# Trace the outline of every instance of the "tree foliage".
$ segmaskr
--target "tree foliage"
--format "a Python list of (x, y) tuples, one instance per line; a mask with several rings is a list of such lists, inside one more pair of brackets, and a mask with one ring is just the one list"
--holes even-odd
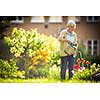
[[(45, 68), (47, 73), (48, 67), (47, 68), (45, 67), (49, 65), (49, 67), (56, 63), (57, 65), (60, 61), (59, 60), (60, 55), (59, 57), (59, 44), (58, 40), (51, 36), (49, 36), (49, 37), (43, 34), (39, 34), (36, 29), (32, 30), (32, 29), (29, 31), (25, 31), (24, 29), (20, 28), (21, 29), (14, 28), (12, 32), (11, 37), (5, 37), (4, 39), (6, 43), (7, 43), (10, 48), (10, 51), (13, 55), (13, 59), (16, 59), (17, 60), (17, 64), (19, 65), (22, 70), (24, 69), (26, 73), (26, 78), (27, 76), (28, 78), (30, 70), (29, 72), (30, 67), (36, 67), (37, 70), (40, 69), (41, 65), (42, 67), (44, 66)], [(31, 68), (33, 70), (34, 68), (33, 69)]]

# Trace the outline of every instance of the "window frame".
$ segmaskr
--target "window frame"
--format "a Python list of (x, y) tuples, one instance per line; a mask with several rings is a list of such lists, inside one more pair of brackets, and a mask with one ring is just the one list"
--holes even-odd
[(9, 22), (14, 23), (24, 23), (24, 17), (22, 15), (22, 19), (23, 20), (19, 20), (18, 17), (21, 17), (21, 16), (13, 16), (16, 17), (16, 20), (12, 20)]
[[(77, 23), (80, 23), (81, 19), (81, 17), (79, 16), (75, 16), (74, 15), (75, 19), (70, 19), (70, 16), (68, 16), (68, 20), (73, 20)], [(78, 18), (77, 19), (77, 17), (78, 17)]]
[[(63, 16), (49, 16), (48, 22), (51, 23), (63, 23)], [(52, 19), (49, 18), (51, 17), (61, 17), (60, 21), (59, 22), (56, 18), (56, 20)]]
[(91, 41), (91, 55), (94, 55), (94, 41), (96, 40), (97, 42), (97, 57), (99, 54), (99, 40), (98, 39), (88, 39), (86, 42), (86, 54), (88, 54), (88, 41)]
[[(45, 21), (45, 17), (43, 16), (31, 16), (31, 18), (30, 22), (33, 23), (44, 23)], [(34, 17), (43, 17), (43, 20), (34, 19)]]
[[(97, 16), (88, 16), (86, 17), (87, 22), (99, 22), (100, 20), (100, 18), (97, 19), (99, 20), (95, 20), (95, 18), (93, 18)], [(92, 17), (92, 20), (88, 20), (90, 19), (88, 17)], [(99, 17), (98, 15), (97, 17)]]

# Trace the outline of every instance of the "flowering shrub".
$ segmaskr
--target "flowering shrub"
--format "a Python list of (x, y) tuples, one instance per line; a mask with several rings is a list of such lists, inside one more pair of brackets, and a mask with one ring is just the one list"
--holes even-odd
[(80, 66), (78, 64), (74, 64), (74, 70), (76, 70), (80, 69)]
[[(32, 72), (34, 77), (34, 73), (38, 74), (37, 76), (42, 76), (43, 78), (43, 75), (46, 76), (48, 76), (43, 74), (43, 73), (45, 73), (44, 71), (44, 67), (42, 66), (48, 66), (49, 64), (49, 68), (50, 67), (55, 64), (58, 66), (60, 63), (60, 58), (59, 60), (60, 56), (59, 49), (60, 49), (59, 47), (59, 43), (57, 39), (51, 36), (49, 36), (49, 37), (43, 34), (40, 35), (37, 31), (37, 30), (33, 29), (35, 30), (25, 31), (24, 29), (20, 28), (21, 29), (14, 28), (12, 32), (11, 37), (5, 37), (4, 39), (5, 41), (8, 45), (10, 49), (10, 51), (13, 55), (13, 59), (16, 59), (17, 63), (17, 65), (18, 65), (20, 69), (25, 71), (25, 76), (28, 77), (30, 76), (30, 69), (31, 71), (32, 69), (31, 74), (32, 76)], [(31, 67), (33, 66), (33, 68), (31, 69), (29, 68)], [(47, 75), (47, 70), (46, 71), (45, 69), (46, 73)], [(43, 67), (43, 71), (42, 69)], [(41, 72), (42, 74), (40, 74)], [(37, 70), (37, 73), (36, 72)]]
[[(72, 78), (75, 79), (80, 80), (93, 81), (93, 77), (92, 79), (93, 74), (94, 74), (99, 71), (100, 71), (100, 65), (96, 66), (96, 63), (95, 63), (91, 65), (90, 64), (90, 69), (88, 66), (84, 71), (80, 72), (82, 71), (78, 71), (74, 77)], [(91, 64), (87, 61), (87, 65), (88, 63)]]
[(86, 62), (87, 67), (90, 63), (89, 61), (86, 61)]
[(83, 58), (79, 59), (78, 57), (77, 61), (78, 65), (82, 67), (86, 66), (84, 65), (89, 66), (91, 64), (90, 61), (88, 61)]
[(85, 63), (88, 67), (90, 64), (90, 62), (85, 60), (84, 58), (80, 59), (78, 57), (77, 61), (77, 65), (76, 63), (73, 68), (74, 68), (75, 71), (84, 71), (85, 69), (85, 65), (84, 65)]

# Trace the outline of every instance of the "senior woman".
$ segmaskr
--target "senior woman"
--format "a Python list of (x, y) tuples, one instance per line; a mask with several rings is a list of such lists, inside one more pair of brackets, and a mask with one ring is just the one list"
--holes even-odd
[(58, 39), (60, 42), (60, 48), (61, 62), (61, 67), (60, 76), (61, 80), (65, 80), (66, 78), (66, 69), (68, 69), (68, 79), (71, 79), (73, 75), (73, 67), (75, 62), (76, 52), (78, 46), (77, 41), (77, 35), (75, 31), (76, 27), (76, 23), (72, 20), (69, 20), (67, 24), (67, 25), (66, 29), (65, 29), (61, 31), (59, 36)]

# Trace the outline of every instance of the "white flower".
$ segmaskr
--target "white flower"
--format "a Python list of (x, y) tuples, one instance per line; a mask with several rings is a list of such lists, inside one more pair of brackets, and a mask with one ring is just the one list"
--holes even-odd
[(85, 67), (83, 67), (82, 70), (85, 70)]
[(82, 72), (82, 69), (78, 69), (79, 72)]
[(75, 74), (74, 70), (72, 70), (72, 73)]

